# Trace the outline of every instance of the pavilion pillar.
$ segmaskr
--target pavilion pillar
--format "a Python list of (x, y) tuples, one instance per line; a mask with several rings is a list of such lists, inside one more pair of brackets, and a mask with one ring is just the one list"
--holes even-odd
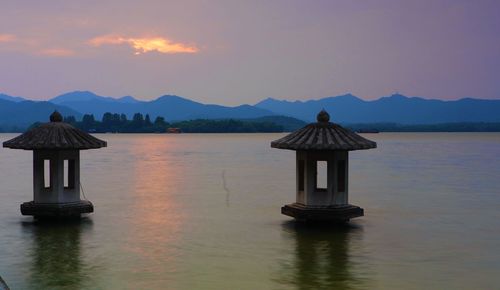
[(305, 171), (306, 185), (306, 205), (312, 205), (316, 202), (314, 201), (318, 198), (315, 198), (316, 176), (317, 174), (316, 161), (314, 160), (306, 153)]
[(306, 153), (302, 151), (296, 151), (296, 203), (305, 205), (306, 203), (306, 192), (305, 188), (306, 182), (306, 172), (305, 174), (306, 167), (305, 169), (306, 163)]
[(81, 200), (80, 193), (80, 165), (79, 150), (64, 150), (66, 151), (61, 151), (59, 156), (60, 162), (67, 164), (67, 172), (64, 172), (67, 180), (67, 184), (63, 184), (63, 194), (59, 202), (77, 202)]
[(333, 205), (348, 205), (348, 151), (334, 151), (334, 161), (331, 165), (332, 169), (332, 182), (334, 185), (332, 189), (333, 191)]

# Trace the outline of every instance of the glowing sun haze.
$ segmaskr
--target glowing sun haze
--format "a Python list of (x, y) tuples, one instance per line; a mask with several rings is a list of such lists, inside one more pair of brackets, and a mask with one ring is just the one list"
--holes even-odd
[(180, 43), (175, 43), (167, 39), (161, 37), (143, 38), (127, 38), (119, 36), (111, 35), (106, 35), (93, 38), (88, 42), (92, 45), (97, 47), (102, 45), (109, 44), (114, 44), (114, 45), (127, 43), (135, 49), (135, 54), (137, 55), (143, 53), (154, 51), (162, 53), (170, 54), (181, 53), (195, 53), (199, 51), (199, 49), (195, 47)]
[(398, 92), (408, 95), (442, 99), (456, 99), (466, 97), (500, 99), (500, 0), (407, 0), (354, 1), (350, 0), (280, 0), (270, 1), (194, 0), (174, 1), (152, 0), (90, 0), (84, 1), (56, 0), (51, 1), (2, 1), (2, 16), (0, 20), (0, 93), (36, 99), (47, 99), (67, 91), (90, 90), (101, 95), (117, 97), (129, 95), (142, 99), (152, 99), (165, 94), (175, 94), (202, 102), (232, 105), (256, 102), (264, 98), (309, 99), (351, 93), (366, 99), (372, 99)]

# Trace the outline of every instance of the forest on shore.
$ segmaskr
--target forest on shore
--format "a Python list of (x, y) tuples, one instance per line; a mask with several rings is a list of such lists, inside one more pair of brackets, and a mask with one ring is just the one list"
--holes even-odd
[[(186, 133), (244, 133), (267, 132), (283, 132), (285, 128), (283, 126), (271, 121), (261, 120), (244, 120), (226, 119), (216, 120), (200, 119), (168, 123), (164, 117), (156, 117), (153, 121), (148, 114), (144, 115), (140, 113), (135, 113), (130, 121), (125, 114), (107, 113), (103, 115), (102, 120), (96, 120), (93, 114), (85, 114), (80, 122), (73, 116), (68, 116), (64, 117), (64, 122), (68, 123), (86, 132), (101, 133), (166, 133), (170, 127)], [(32, 126), (36, 126), (40, 123), (36, 123)]]
[[(148, 114), (135, 113), (131, 119), (127, 119), (127, 115), (107, 112), (103, 116), (101, 120), (97, 120), (93, 114), (85, 114), (81, 120), (77, 120), (74, 116), (64, 116), (64, 121), (84, 131), (94, 133), (167, 133), (170, 128), (174, 128), (180, 132), (187, 133), (265, 133), (290, 132), (301, 128), (308, 123), (295, 118), (283, 116), (270, 116), (251, 119), (200, 119), (170, 122), (166, 121), (164, 117), (156, 117), (153, 121)], [(383, 132), (500, 132), (500, 123), (478, 122), (459, 122), (455, 123), (421, 124), (375, 123), (340, 124), (353, 131), (364, 133)], [(0, 126), (0, 133), (15, 132), (22, 132), (27, 129)], [(31, 124), (30, 128), (37, 126), (42, 122)]]

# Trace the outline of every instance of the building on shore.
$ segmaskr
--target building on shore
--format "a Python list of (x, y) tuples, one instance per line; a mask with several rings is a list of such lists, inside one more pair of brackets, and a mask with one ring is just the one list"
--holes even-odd
[(166, 132), (169, 133), (180, 133), (182, 132), (180, 128), (167, 128)]

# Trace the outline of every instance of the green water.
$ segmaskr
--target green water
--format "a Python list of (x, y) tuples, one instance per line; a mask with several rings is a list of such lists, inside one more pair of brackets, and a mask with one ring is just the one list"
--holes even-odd
[[(82, 151), (82, 182), (87, 198), (94, 203), (95, 213), (78, 223), (51, 225), (33, 223), (32, 218), (20, 216), (19, 204), (32, 199), (32, 155), (30, 151), (0, 149), (0, 275), (13, 290), (18, 289), (500, 289), (500, 133), (399, 133), (365, 135), (378, 143), (379, 149), (352, 152), (350, 167), (350, 202), (365, 208), (365, 217), (353, 220), (349, 226), (336, 228), (298, 226), (289, 218), (280, 214), (280, 206), (294, 201), (295, 152), (269, 148), (269, 143), (283, 134), (255, 134), (99, 135), (108, 142), (108, 149)], [(0, 134), (2, 142), (16, 135)]]

